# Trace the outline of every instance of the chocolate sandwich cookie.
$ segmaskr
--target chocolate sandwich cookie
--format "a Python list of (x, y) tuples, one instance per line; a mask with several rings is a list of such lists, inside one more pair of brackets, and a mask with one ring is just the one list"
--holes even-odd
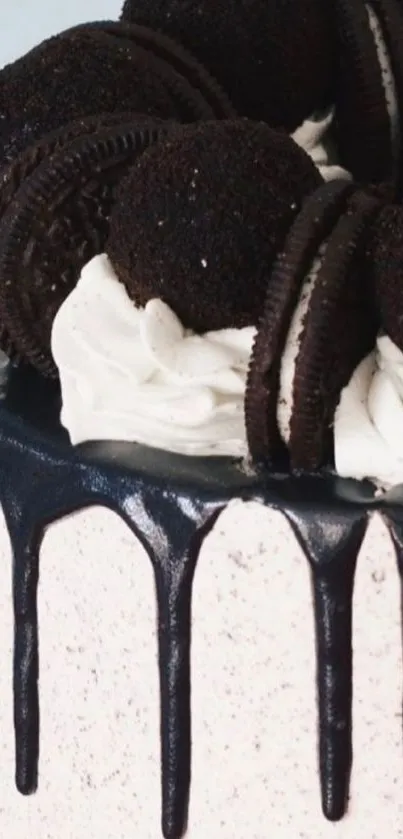
[[(155, 49), (151, 49), (145, 39), (136, 40), (124, 24), (110, 24), (111, 30), (108, 35), (108, 24), (96, 24), (68, 30), (42, 43), (22, 58), (5, 68), (0, 75), (0, 159), (10, 155), (10, 148), (19, 151), (48, 132), (76, 119), (100, 112), (130, 111), (158, 117), (189, 121), (232, 115), (233, 111), (224, 94), (220, 97), (218, 86), (200, 71), (199, 87), (192, 83), (180, 70), (186, 65), (186, 57), (171, 62)], [(201, 81), (211, 97), (211, 102), (204, 98)], [(176, 55), (176, 49), (173, 45), (171, 54)], [(189, 58), (189, 66), (193, 68), (193, 60)], [(166, 46), (165, 55), (170, 53)]]
[(44, 159), (20, 185), (2, 216), (0, 227), (0, 320), (4, 328), (2, 350), (13, 353), (27, 360), (46, 375), (57, 375), (50, 352), (50, 338), (53, 319), (60, 305), (75, 285), (82, 267), (94, 255), (103, 251), (109, 228), (109, 221), (118, 181), (146, 148), (163, 136), (169, 129), (168, 124), (142, 120), (113, 126), (69, 141), (48, 159)]
[(394, 343), (403, 351), (403, 286), (402, 277), (403, 255), (403, 209), (396, 205), (388, 205), (383, 208), (379, 215), (371, 237), (368, 241), (366, 251), (366, 272), (369, 282), (374, 289), (376, 299), (380, 314), (382, 327)]
[[(273, 280), (278, 283), (296, 275), (292, 255), (302, 253), (299, 224), (304, 226), (303, 242), (309, 230), (309, 224), (317, 196), (312, 197), (297, 220), (269, 283), (265, 311), (259, 326), (248, 381), (246, 404), (246, 418), (251, 455), (258, 460), (270, 460), (273, 455), (272, 445), (278, 435), (287, 446), (292, 469), (314, 471), (332, 462), (332, 428), (334, 415), (343, 387), (347, 385), (357, 365), (374, 346), (379, 321), (363, 267), (363, 256), (366, 240), (371, 234), (371, 227), (383, 204), (373, 195), (355, 190), (349, 196), (350, 187), (341, 187), (332, 204), (331, 183), (327, 207), (323, 206), (319, 219), (321, 244), (301, 285), (297, 301), (293, 284), (293, 300), (288, 302), (288, 315), (293, 308), (287, 331), (282, 323), (281, 340), (275, 340), (278, 333), (275, 328), (281, 318), (276, 312)], [(335, 223), (328, 236), (321, 238), (330, 221)], [(305, 249), (303, 266), (305, 270), (307, 253)], [(347, 204), (343, 211), (343, 202), (347, 195)]]
[[(88, 136), (100, 130), (115, 126), (126, 125), (131, 122), (142, 123), (147, 127), (150, 121), (148, 117), (136, 114), (122, 113), (113, 113), (111, 114), (101, 114), (76, 121), (46, 135), (38, 142), (27, 148), (9, 164), (0, 168), (1, 187), (0, 194), (0, 226), (3, 215), (11, 201), (25, 179), (32, 175), (41, 162), (50, 158), (53, 154), (75, 138), (82, 136)], [(0, 330), (0, 346), (8, 347), (8, 352), (12, 358), (15, 354), (10, 337), (3, 323)]]
[[(175, 75), (167, 79), (174, 101), (178, 100), (178, 107), (182, 104), (184, 112), (182, 121), (194, 121), (198, 118), (203, 119), (227, 119), (236, 117), (236, 112), (227, 95), (217, 82), (206, 69), (194, 56), (170, 38), (163, 34), (147, 27), (133, 24), (100, 21), (81, 25), (73, 28), (71, 32), (82, 32), (95, 33), (114, 44), (120, 46), (126, 42), (131, 43), (153, 54), (155, 58), (168, 64), (177, 75), (188, 83), (189, 89), (183, 88), (190, 101), (186, 102), (183, 93), (177, 84)], [(187, 118), (190, 112), (191, 119)]]
[(260, 316), (272, 263), (284, 236), (304, 199), (321, 183), (321, 177), (308, 155), (285, 134), (275, 132), (264, 123), (239, 120), (215, 122), (176, 128), (165, 141), (150, 149), (138, 160), (120, 186), (112, 218), (107, 250), (118, 277), (135, 303), (142, 307), (152, 298), (160, 297), (170, 306), (186, 327), (198, 332), (257, 324)]
[(190, 3), (186, 0), (127, 0), (123, 6), (122, 20), (145, 25), (167, 34), (195, 55), (207, 68), (228, 93), (239, 113), (254, 119), (264, 119), (273, 127), (283, 127), (291, 133), (313, 112), (329, 102), (333, 58), (332, 47), (333, 43), (328, 1), (322, 0), (281, 0), (250, 0), (246, 3), (235, 0), (202, 0), (198, 3)]
[[(48, 133), (35, 143), (29, 146), (17, 156), (13, 155), (12, 162), (0, 168), (1, 187), (0, 194), (0, 219), (14, 195), (25, 179), (32, 174), (39, 164), (75, 138), (92, 134), (103, 129), (110, 127), (128, 124), (133, 121), (139, 124), (143, 122), (146, 128), (150, 122), (150, 118), (139, 114), (117, 112), (113, 113), (99, 114), (77, 120)], [(160, 121), (156, 119), (152, 121), (156, 123)]]
[(355, 180), (364, 184), (388, 182), (392, 185), (391, 197), (399, 188), (402, 175), (402, 139), (400, 116), (403, 112), (403, 12), (398, 0), (336, 0), (332, 6), (335, 16), (335, 30), (338, 34), (337, 59), (335, 78), (335, 128), (341, 162), (352, 173)]
[(245, 421), (250, 454), (254, 460), (274, 464), (285, 446), (278, 427), (277, 414), (280, 386), (280, 373), (281, 361), (292, 317), (313, 262), (323, 242), (329, 235), (345, 206), (354, 186), (342, 181), (334, 181), (321, 186), (307, 199), (292, 225), (269, 276), (264, 310), (255, 340), (249, 369), (245, 399)]

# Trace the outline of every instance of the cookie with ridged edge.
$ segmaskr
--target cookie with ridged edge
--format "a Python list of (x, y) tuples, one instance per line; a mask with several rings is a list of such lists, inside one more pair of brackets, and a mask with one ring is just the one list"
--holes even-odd
[(294, 359), (294, 374), (290, 384), (291, 394), (287, 445), (292, 469), (314, 471), (333, 462), (333, 420), (342, 389), (347, 385), (358, 364), (373, 349), (379, 324), (379, 320), (363, 267), (364, 263), (363, 254), (367, 238), (371, 235), (371, 227), (382, 206), (379, 199), (368, 193), (356, 191), (349, 200), (346, 212), (341, 215), (327, 241), (306, 301), (306, 311), (297, 340)]
[(292, 316), (298, 302), (303, 284), (322, 242), (326, 239), (346, 205), (353, 188), (351, 184), (339, 180), (322, 185), (306, 200), (290, 229), (281, 250), (274, 263), (268, 282), (263, 313), (261, 317), (253, 347), (247, 381), (245, 400), (245, 421), (249, 451), (253, 460), (273, 466), (284, 448), (277, 425), (277, 405), (279, 397), (281, 359)]
[[(122, 112), (118, 110), (103, 112), (102, 110), (88, 115), (83, 115), (70, 121), (65, 121), (62, 113), (49, 112), (41, 111), (30, 111), (28, 116), (15, 120), (11, 123), (0, 121), (0, 147), (1, 151), (0, 164), (0, 175), (2, 175), (5, 168), (22, 156), (25, 152), (39, 145), (43, 139), (57, 134), (61, 137), (67, 126), (75, 125), (99, 118), (105, 119), (109, 114), (112, 124), (119, 121)], [(147, 114), (143, 114), (145, 119), (158, 120), (162, 118), (155, 116), (151, 117)], [(124, 111), (125, 114), (139, 115), (137, 111)]]
[[(10, 338), (14, 351), (46, 375), (57, 375), (50, 349), (51, 328), (56, 311), (75, 285), (82, 266), (96, 254), (104, 250), (117, 183), (138, 157), (169, 130), (169, 124), (142, 120), (112, 127), (72, 140), (48, 159), (43, 160), (31, 175), (24, 180), (3, 215), (0, 227), (0, 319)], [(2, 346), (7, 353), (10, 346)]]
[(397, 47), (393, 29), (397, 26), (401, 29), (402, 11), (397, 4), (397, 0), (381, 0), (381, 5), (374, 1), (365, 4), (362, 0), (335, 0), (333, 7), (335, 18), (335, 30), (338, 34), (336, 75), (335, 80), (335, 131), (341, 162), (352, 173), (355, 180), (364, 184), (390, 181), (396, 190), (399, 169), (401, 165), (401, 142), (399, 146), (397, 163), (392, 140), (392, 126), (388, 110), (387, 99), (378, 51), (379, 47), (373, 29), (376, 24), (381, 27), (383, 41), (389, 49), (399, 108), (403, 114), (403, 90), (402, 79), (403, 53)]
[(393, 342), (403, 351), (403, 286), (402, 277), (403, 255), (403, 209), (396, 205), (387, 205), (381, 211), (374, 226), (373, 233), (367, 244), (366, 255), (366, 271), (369, 283), (373, 286), (381, 320), (381, 325)]
[[(203, 92), (182, 74), (178, 65), (186, 66), (186, 60), (169, 61), (150, 47), (145, 39), (136, 39), (123, 24), (105, 24), (83, 26), (68, 30), (42, 43), (16, 62), (4, 68), (0, 75), (0, 147), (9, 159), (13, 148), (18, 151), (50, 131), (70, 121), (99, 112), (131, 111), (162, 118), (176, 119), (184, 122), (227, 115), (226, 98), (218, 105), (219, 94), (217, 93), (217, 112), (203, 96)], [(215, 83), (205, 80), (205, 89), (212, 93), (216, 91)], [(228, 115), (233, 113), (228, 102)], [(189, 58), (189, 66), (193, 68), (193, 61)], [(222, 103), (222, 113), (217, 113)], [(167, 46), (164, 54), (170, 54)], [(177, 54), (173, 45), (172, 54)], [(200, 79), (204, 78), (201, 70)]]
[[(227, 94), (210, 74), (204, 65), (200, 64), (194, 56), (166, 35), (144, 26), (133, 24), (100, 21), (81, 25), (73, 28), (71, 32), (84, 32), (101, 34), (115, 43), (127, 41), (133, 42), (138, 46), (152, 53), (155, 57), (168, 63), (193, 89), (191, 105), (191, 114), (194, 121), (197, 116), (197, 106), (200, 110), (198, 118), (205, 120), (209, 118), (222, 119), (234, 118), (237, 114)], [(172, 93), (175, 99), (176, 93), (173, 89)], [(209, 114), (206, 107), (210, 109)]]
[[(150, 124), (150, 118), (139, 114), (115, 112), (117, 113), (103, 113), (83, 118), (67, 124), (42, 136), (40, 140), (30, 145), (7, 165), (0, 168), (1, 189), (0, 194), (0, 219), (14, 195), (24, 180), (31, 175), (43, 160), (49, 157), (75, 138), (82, 136), (89, 135), (106, 128), (135, 122), (140, 124), (143, 120), (145, 125)], [(161, 122), (155, 118), (153, 122)]]
[[(101, 114), (76, 121), (46, 135), (38, 142), (27, 148), (9, 164), (0, 169), (1, 186), (0, 197), (0, 226), (2, 216), (17, 191), (25, 179), (32, 175), (41, 162), (49, 157), (75, 138), (82, 136), (87, 136), (103, 129), (117, 125), (123, 125), (135, 121), (139, 124), (144, 121), (145, 126), (151, 121), (148, 117), (136, 114), (124, 113), (113, 113), (111, 114)], [(0, 327), (0, 346), (8, 347), (8, 353), (12, 359), (15, 355), (15, 351), (4, 325)]]
[(303, 199), (321, 183), (321, 177), (307, 154), (286, 135), (275, 132), (264, 123), (236, 119), (175, 128), (172, 134), (155, 149), (150, 148), (134, 166), (121, 184), (111, 221), (107, 250), (118, 277), (135, 303), (141, 307), (154, 297), (162, 298), (175, 312), (186, 328), (199, 332), (231, 327), (244, 327), (258, 322), (272, 263), (285, 234)]
[(283, 127), (291, 133), (314, 111), (329, 101), (333, 57), (331, 21), (326, 0), (253, 0), (247, 3), (236, 0), (201, 0), (197, 3), (180, 0), (126, 0), (122, 13), (122, 20), (145, 25), (165, 33), (181, 44), (198, 58), (225, 89), (239, 113), (253, 119), (264, 119), (273, 127)]

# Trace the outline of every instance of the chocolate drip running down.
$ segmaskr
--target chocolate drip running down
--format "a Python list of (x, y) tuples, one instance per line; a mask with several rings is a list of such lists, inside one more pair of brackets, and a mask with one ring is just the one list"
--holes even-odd
[(372, 485), (330, 477), (281, 477), (246, 474), (236, 462), (226, 458), (208, 459), (180, 457), (134, 445), (113, 443), (86, 444), (73, 450), (58, 422), (60, 402), (56, 385), (27, 370), (13, 370), (0, 409), (0, 496), (12, 544), (15, 627), (14, 668), (14, 709), (17, 787), (24, 795), (36, 791), (39, 753), (38, 647), (37, 595), (39, 551), (45, 525), (90, 504), (100, 504), (116, 512), (142, 542), (153, 565), (157, 594), (161, 712), (162, 796), (162, 829), (165, 839), (180, 839), (186, 827), (191, 769), (190, 655), (191, 638), (191, 602), (193, 577), (201, 543), (231, 499), (254, 500), (279, 510), (288, 518), (310, 565), (314, 597), (317, 656), (319, 758), (323, 813), (330, 820), (340, 819), (346, 810), (352, 754), (352, 625), (352, 599), (356, 561), (371, 511), (381, 510), (387, 520), (396, 522), (391, 529), (403, 567), (403, 497), (394, 493), (376, 499)]

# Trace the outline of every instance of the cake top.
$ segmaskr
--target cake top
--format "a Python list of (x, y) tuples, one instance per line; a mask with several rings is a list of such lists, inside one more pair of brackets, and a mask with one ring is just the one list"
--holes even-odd
[[(120, 414), (118, 435), (128, 437), (132, 414), (137, 440), (191, 453), (246, 453), (246, 442), (239, 420), (239, 409), (244, 407), (248, 449), (254, 459), (275, 468), (287, 452), (292, 469), (313, 471), (333, 463), (333, 421), (342, 390), (347, 387), (355, 369), (375, 344), (379, 320), (373, 294), (365, 272), (365, 249), (383, 206), (381, 196), (340, 180), (324, 185), (311, 160), (291, 139), (262, 123), (240, 120), (175, 128), (143, 153), (120, 184), (112, 214), (105, 261), (87, 265), (76, 290), (58, 314), (53, 331), (53, 350), (59, 367), (69, 379), (69, 393), (93, 389), (96, 405), (97, 356), (114, 403), (114, 415)], [(132, 379), (132, 396), (121, 397), (113, 385), (113, 369)], [(97, 336), (97, 322), (108, 332), (108, 363)], [(123, 361), (128, 354), (127, 337), (132, 329), (136, 362)], [(90, 361), (85, 376), (79, 358), (84, 350)], [(65, 411), (75, 428), (73, 401)], [(113, 310), (118, 318), (109, 330), (107, 322)], [(236, 410), (238, 424), (230, 423), (231, 410)], [(214, 254), (210, 265), (204, 254)], [(71, 382), (79, 375), (80, 385)]]
[[(245, 11), (239, 5), (232, 15), (218, 3), (213, 20), (208, 2), (196, 18), (184, 8), (180, 14), (186, 37), (197, 31), (196, 59), (183, 48), (187, 38), (170, 30), (177, 13), (155, 6), (156, 21), (143, 18), (141, 0), (134, 11), (128, 2), (123, 16), (136, 22), (97, 22), (78, 26), (45, 42), (2, 72), (0, 79), (4, 163), (0, 218), (0, 309), (2, 347), (14, 358), (27, 360), (46, 375), (60, 375), (64, 397), (63, 417), (73, 417), (73, 442), (102, 436), (136, 441), (191, 454), (248, 455), (271, 468), (286, 455), (292, 469), (314, 470), (331, 466), (340, 441), (340, 415), (346, 416), (344, 395), (362, 363), (369, 357), (383, 369), (400, 351), (400, 303), (395, 267), (400, 257), (399, 211), (384, 207), (401, 181), (400, 109), (403, 86), (401, 10), (395, 0), (380, 0), (376, 5), (338, 0), (332, 7), (315, 1), (298, 6), (299, 26), (290, 27), (291, 2), (256, 7), (241, 35), (238, 25)], [(349, 173), (340, 164), (348, 160), (360, 178), (382, 182), (378, 192), (349, 183)], [(246, 115), (256, 109), (262, 121), (235, 117), (228, 92)], [(217, 57), (219, 83), (231, 69), (223, 91), (210, 75)], [(384, 267), (385, 248), (390, 246), (393, 266)], [(355, 123), (360, 126), (362, 150), (353, 138)], [(203, 45), (207, 70), (197, 61)], [(385, 328), (393, 350), (377, 331)], [(228, 59), (237, 44), (239, 61)]]

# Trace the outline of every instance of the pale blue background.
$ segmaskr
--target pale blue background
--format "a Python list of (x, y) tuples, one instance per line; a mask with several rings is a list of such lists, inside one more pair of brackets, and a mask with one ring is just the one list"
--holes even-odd
[(91, 20), (118, 19), (124, 0), (0, 0), (1, 19), (0, 30), (0, 67), (23, 54), (36, 44), (45, 38), (75, 24)]

